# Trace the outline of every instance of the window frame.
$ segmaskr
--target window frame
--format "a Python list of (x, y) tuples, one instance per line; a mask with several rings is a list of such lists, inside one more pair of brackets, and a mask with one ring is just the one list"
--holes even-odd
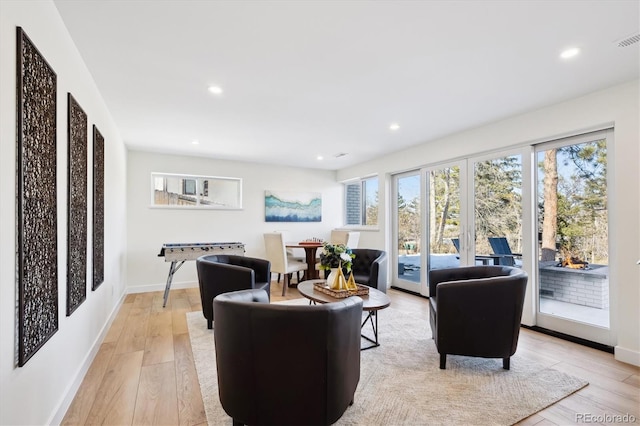
[[(242, 186), (243, 182), (242, 178), (177, 173), (151, 172), (150, 177), (150, 208), (159, 209), (189, 209), (212, 210), (242, 210), (243, 192)], [(188, 195), (195, 197), (195, 204), (189, 205), (167, 204), (157, 204), (155, 195), (156, 189), (155, 182), (156, 178), (163, 178), (163, 192), (167, 192), (167, 178), (183, 180), (179, 184), (180, 195)], [(217, 181), (236, 182), (237, 186), (236, 189), (235, 202), (231, 205), (221, 205), (203, 204), (202, 199), (209, 196), (211, 189), (210, 181)], [(189, 180), (195, 182), (195, 192), (187, 191), (188, 187), (187, 183)]]
[[(354, 179), (343, 182), (344, 196), (343, 200), (345, 205), (343, 218), (344, 226), (350, 229), (379, 229), (379, 217), (375, 224), (366, 224), (367, 194), (366, 187), (368, 182), (375, 179), (377, 186), (376, 191), (379, 195), (380, 181), (378, 174)], [(349, 223), (348, 190), (347, 188), (352, 185), (358, 185), (360, 194), (359, 201), (359, 221), (357, 224), (353, 223)], [(378, 211), (380, 211), (379, 198), (378, 196), (378, 202), (375, 204)]]

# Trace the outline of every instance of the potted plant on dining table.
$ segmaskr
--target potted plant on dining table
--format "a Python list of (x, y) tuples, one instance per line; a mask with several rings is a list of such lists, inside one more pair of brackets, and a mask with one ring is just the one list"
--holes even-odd
[(331, 271), (331, 272), (327, 278), (327, 283), (329, 287), (335, 290), (343, 289), (347, 289), (347, 281), (344, 274), (350, 272), (352, 267), (352, 261), (355, 257), (350, 248), (342, 244), (332, 244), (324, 242), (320, 256), (320, 270)]

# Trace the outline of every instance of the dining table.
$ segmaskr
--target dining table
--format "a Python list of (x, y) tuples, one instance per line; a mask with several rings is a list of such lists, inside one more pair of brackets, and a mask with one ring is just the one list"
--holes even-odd
[(305, 250), (305, 261), (307, 264), (307, 269), (305, 272), (304, 280), (319, 279), (319, 272), (316, 268), (316, 262), (317, 264), (316, 256), (318, 248), (322, 247), (323, 243), (321, 242), (287, 242), (285, 244), (286, 248), (301, 248)]

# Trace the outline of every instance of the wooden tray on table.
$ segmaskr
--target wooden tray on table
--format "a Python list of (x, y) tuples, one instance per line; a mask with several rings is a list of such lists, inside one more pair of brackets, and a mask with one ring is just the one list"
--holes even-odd
[(325, 283), (314, 283), (314, 289), (321, 292), (329, 295), (336, 298), (346, 298), (352, 296), (369, 295), (369, 287), (363, 285), (357, 284), (355, 285), (358, 287), (357, 290), (333, 290)]

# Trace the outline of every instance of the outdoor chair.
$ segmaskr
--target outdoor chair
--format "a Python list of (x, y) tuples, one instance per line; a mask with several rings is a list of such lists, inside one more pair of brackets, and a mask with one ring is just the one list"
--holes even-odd
[(458, 253), (460, 252), (460, 245), (459, 238), (451, 238), (451, 241), (455, 248)]
[(500, 265), (511, 266), (515, 266), (515, 257), (522, 257), (522, 254), (514, 253), (512, 252), (507, 239), (504, 237), (489, 237), (488, 240), (492, 248), (494, 254), (501, 256), (497, 260)]
[(516, 352), (528, 276), (522, 269), (504, 266), (470, 266), (464, 267), (433, 270), (429, 271), (430, 302), (430, 324), (433, 338), (440, 356), (440, 369), (446, 369), (446, 358), (447, 354), (491, 358), (503, 358), (503, 369), (510, 369), (510, 357)]
[(233, 425), (327, 425), (335, 423), (352, 403), (360, 377), (362, 298), (352, 297), (335, 302), (319, 305), (296, 305), (270, 304), (265, 290), (246, 290), (220, 295), (215, 299), (216, 321), (214, 337), (219, 399), (224, 410), (233, 420)]

